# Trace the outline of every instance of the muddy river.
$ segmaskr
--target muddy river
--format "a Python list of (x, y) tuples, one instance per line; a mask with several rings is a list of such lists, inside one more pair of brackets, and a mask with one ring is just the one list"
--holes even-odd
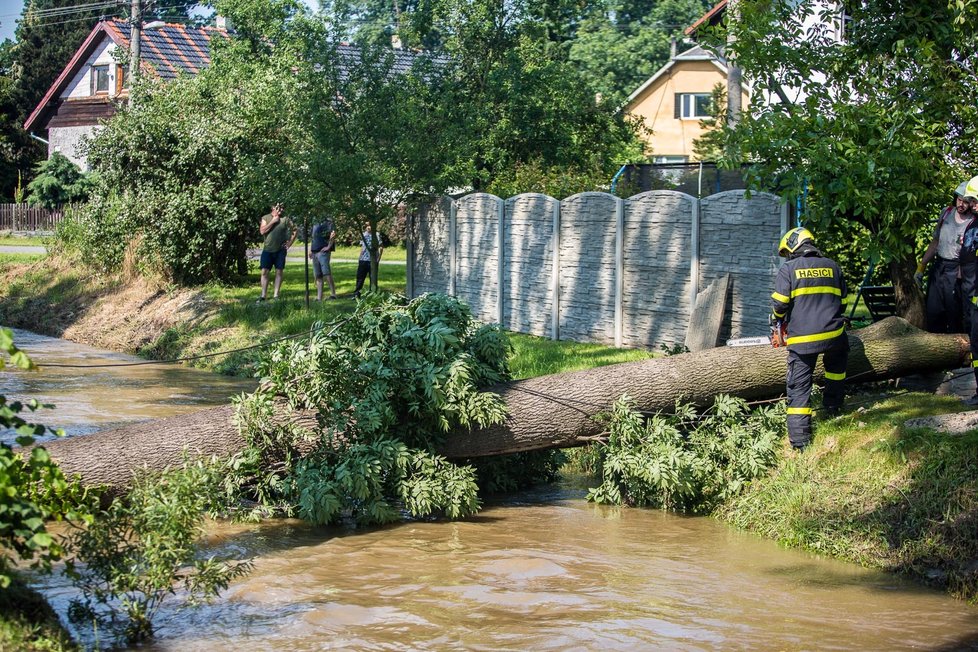
[[(978, 609), (900, 578), (777, 546), (707, 518), (686, 518), (657, 511), (600, 507), (584, 502), (584, 487), (571, 482), (488, 503), (478, 517), (457, 523), (411, 523), (365, 531), (310, 527), (293, 521), (254, 525), (214, 524), (207, 540), (212, 552), (255, 558), (255, 571), (233, 584), (214, 604), (194, 609), (165, 603), (157, 618), (157, 639), (142, 650), (208, 650), (936, 650), (978, 649)], [(0, 371), (0, 394), (33, 395), (59, 406), (43, 419), (78, 435), (110, 425), (181, 412), (220, 402), (248, 385), (185, 369), (154, 366), (87, 370), (51, 369), (32, 374)], [(16, 341), (39, 362), (120, 361), (130, 358), (19, 332)], [(40, 586), (62, 615), (74, 591), (63, 577), (39, 578)], [(89, 633), (78, 632), (87, 645), (96, 643)]]

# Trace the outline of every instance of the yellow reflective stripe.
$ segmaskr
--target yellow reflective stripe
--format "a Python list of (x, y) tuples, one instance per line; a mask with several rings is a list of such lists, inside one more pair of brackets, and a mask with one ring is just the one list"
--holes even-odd
[(971, 298), (971, 302), (977, 306), (978, 306), (978, 296)]
[(786, 304), (790, 302), (790, 298), (784, 295), (775, 292), (770, 296), (775, 300)]
[(839, 373), (835, 373), (826, 371), (825, 376), (826, 380), (841, 381), (846, 379), (846, 372)]
[(973, 360), (972, 365), (974, 367), (978, 367), (978, 360)]
[(828, 286), (813, 286), (811, 287), (803, 287), (792, 290), (791, 295), (792, 298), (802, 295), (821, 294), (833, 294), (841, 297), (841, 288)]
[(844, 326), (836, 330), (829, 332), (818, 333), (810, 335), (791, 337), (787, 338), (786, 343), (788, 345), (813, 342), (831, 339), (838, 336), (842, 335), (844, 331)]
[(814, 412), (811, 407), (787, 407), (787, 415), (810, 415)]
[(786, 313), (787, 312), (782, 313), (776, 312), (778, 311), (773, 311), (773, 315), (778, 318), (782, 318), (785, 317)]

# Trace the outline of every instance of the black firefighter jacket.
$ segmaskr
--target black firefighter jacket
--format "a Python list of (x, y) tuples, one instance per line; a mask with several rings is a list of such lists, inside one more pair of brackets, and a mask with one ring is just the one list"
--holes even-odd
[(778, 270), (774, 292), (772, 296), (772, 310), (776, 318), (785, 320), (787, 330), (786, 345), (792, 350), (800, 354), (820, 353), (840, 345), (839, 338), (845, 338), (844, 325), (844, 301), (847, 295), (847, 287), (839, 266), (816, 250), (812, 249), (801, 255), (788, 260)]

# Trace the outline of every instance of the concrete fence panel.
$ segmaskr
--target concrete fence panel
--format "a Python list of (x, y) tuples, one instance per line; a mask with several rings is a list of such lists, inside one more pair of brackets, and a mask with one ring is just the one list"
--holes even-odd
[(451, 198), (445, 197), (422, 208), (412, 219), (409, 231), (408, 245), (411, 263), (408, 275), (412, 282), (408, 292), (412, 296), (418, 296), (428, 292), (451, 293), (451, 253), (450, 238), (451, 230), (450, 223), (453, 204)]
[(624, 200), (603, 192), (586, 192), (560, 200), (541, 194), (523, 194), (505, 200), (485, 192), (434, 202), (411, 217), (408, 247), (408, 293), (414, 297), (426, 292), (448, 292), (467, 302), (478, 319), (502, 324), (508, 330), (554, 338), (648, 348), (683, 344), (697, 294), (718, 278), (731, 275), (719, 339), (765, 334), (769, 299), (780, 260), (776, 254), (777, 242), (787, 226), (787, 206), (775, 195), (734, 190), (699, 199), (676, 191), (649, 191)]
[(696, 199), (689, 195), (673, 191), (652, 191), (633, 196), (625, 202), (625, 228), (623, 306), (623, 346), (653, 348), (662, 343), (683, 342), (690, 313), (693, 278), (690, 272), (694, 260), (693, 241), (694, 213)]
[(499, 233), (504, 203), (502, 199), (494, 195), (482, 193), (468, 195), (456, 200), (455, 220), (456, 224), (456, 295), (470, 306), (473, 315), (485, 322), (499, 322), (500, 285), (498, 281), (500, 261)]
[(555, 198), (541, 194), (523, 194), (506, 200), (504, 219), (503, 285), (503, 326), (508, 330), (542, 336), (551, 336), (554, 312), (553, 291), (554, 249), (554, 217), (560, 202)]
[(616, 273), (615, 256), (617, 227), (615, 217), (621, 200), (613, 195), (597, 192), (586, 192), (566, 198), (560, 204), (559, 297), (561, 308), (559, 318), (559, 339), (613, 344), (615, 340), (615, 291)]
[(721, 341), (731, 338), (765, 335), (768, 329), (767, 321), (776, 272), (781, 260), (777, 254), (777, 247), (786, 215), (782, 210), (783, 203), (778, 196), (766, 193), (752, 193), (749, 200), (743, 190), (731, 190), (701, 199), (700, 256), (700, 273), (699, 290), (703, 289), (716, 279), (730, 273), (731, 281), (727, 299), (728, 306), (720, 332)]

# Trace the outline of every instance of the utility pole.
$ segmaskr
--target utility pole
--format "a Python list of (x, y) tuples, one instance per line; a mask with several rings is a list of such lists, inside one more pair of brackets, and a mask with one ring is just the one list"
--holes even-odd
[(727, 7), (727, 33), (726, 46), (724, 54), (727, 65), (727, 124), (732, 127), (738, 124), (742, 107), (742, 70), (737, 64), (733, 46), (736, 41), (735, 31), (739, 18), (739, 0), (728, 0)]
[(141, 13), (141, 0), (132, 0), (131, 5), (131, 9), (130, 52), (130, 62), (129, 66), (130, 82), (130, 89), (137, 78), (140, 64), (140, 43), (142, 16)]

